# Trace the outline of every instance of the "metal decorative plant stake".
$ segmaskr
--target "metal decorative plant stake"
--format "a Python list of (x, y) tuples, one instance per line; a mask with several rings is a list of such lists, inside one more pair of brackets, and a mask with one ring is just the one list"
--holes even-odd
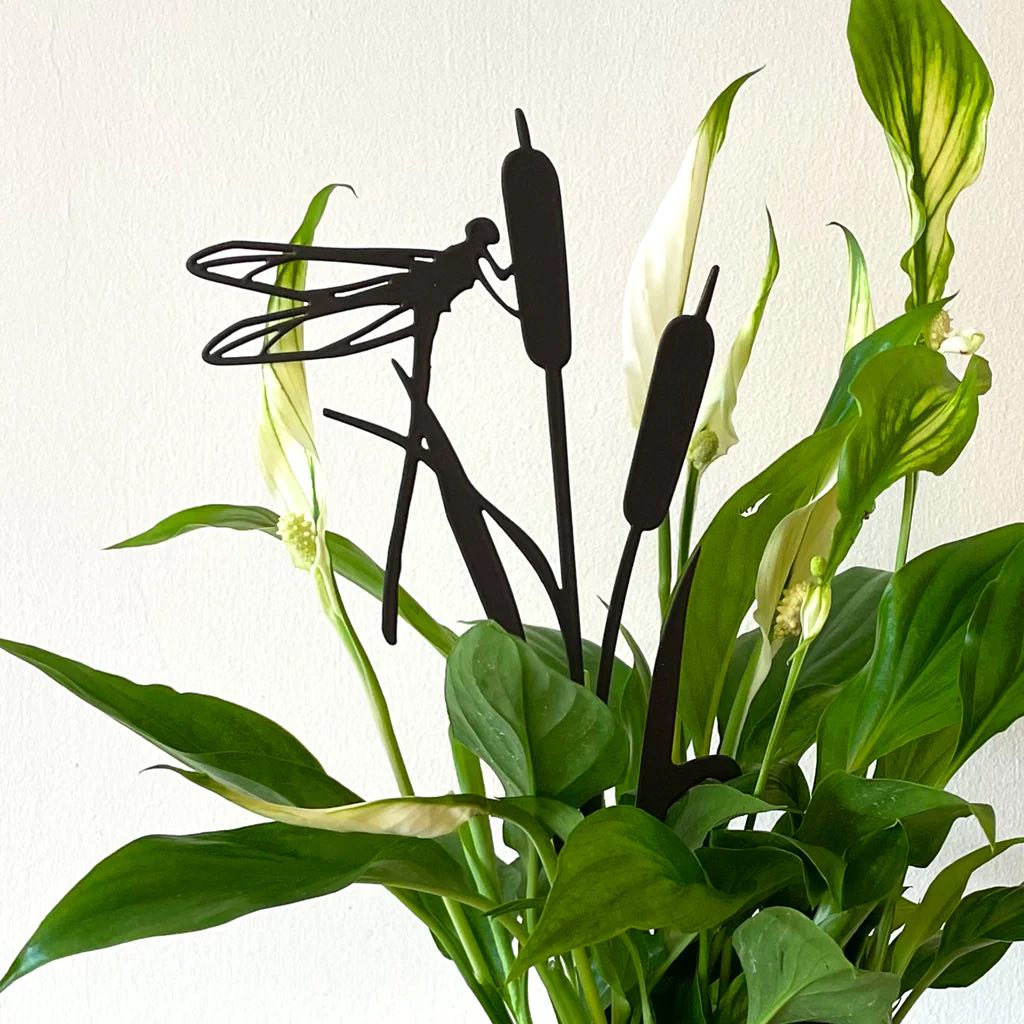
[[(491, 534), (491, 523), (504, 532), (534, 570), (552, 605), (564, 644), (570, 678), (585, 686), (562, 370), (571, 358), (572, 338), (564, 223), (558, 174), (548, 156), (533, 147), (525, 116), (515, 111), (519, 146), (505, 157), (501, 179), (512, 265), (501, 268), (489, 250), (501, 238), (494, 221), (478, 217), (467, 222), (464, 239), (444, 249), (347, 248), (239, 241), (225, 242), (199, 251), (187, 260), (188, 270), (199, 277), (268, 295), (295, 305), (244, 319), (219, 332), (203, 349), (203, 359), (214, 364), (260, 364), (347, 356), (411, 338), (414, 346), (411, 372), (393, 364), (410, 400), (409, 426), (405, 434), (339, 411), (325, 410), (325, 416), (389, 441), (404, 451), (403, 467), (387, 556), (383, 592), (383, 634), (389, 643), (396, 643), (397, 607), (404, 541), (419, 463), (435, 474), (448, 522), (486, 615), (512, 634), (524, 634), (514, 591)], [(450, 440), (428, 402), (432, 349), (440, 321), (459, 295), (479, 284), (519, 322), (527, 357), (544, 372), (559, 553), (557, 575), (540, 546), (472, 484)], [(596, 684), (598, 697), (609, 700), (614, 653), (630, 576), (642, 533), (656, 528), (668, 514), (711, 367), (715, 339), (707, 319), (718, 271), (713, 267), (695, 315), (674, 318), (661, 337), (622, 504), (629, 529), (609, 603)], [(636, 804), (659, 818), (687, 789), (708, 778), (723, 780), (739, 776), (739, 766), (730, 758), (715, 755), (678, 765), (673, 759), (675, 713), (687, 602), (699, 551), (694, 552), (673, 596), (655, 661)], [(313, 288), (291, 288), (264, 279), (288, 264), (301, 262), (379, 268), (383, 273), (351, 283)], [(296, 327), (342, 312), (361, 317), (359, 325), (325, 344), (295, 352), (275, 348)], [(486, 267), (501, 281), (513, 278), (520, 308), (509, 307), (489, 282)]]

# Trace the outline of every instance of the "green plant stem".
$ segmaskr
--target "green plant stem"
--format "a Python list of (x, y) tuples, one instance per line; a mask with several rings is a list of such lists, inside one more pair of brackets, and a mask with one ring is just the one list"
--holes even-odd
[(666, 618), (670, 601), (673, 582), (672, 529), (670, 517), (666, 518), (659, 526), (657, 531), (658, 553), (658, 595), (659, 605), (662, 623)]
[(924, 993), (938, 978), (949, 965), (948, 961), (944, 959), (936, 961), (913, 988), (893, 1018), (893, 1024), (902, 1024), (912, 1007)]
[(626, 947), (636, 973), (640, 998), (643, 1024), (654, 1024), (654, 1017), (649, 999), (647, 980), (640, 954), (628, 932), (625, 932), (621, 937)]
[(720, 956), (718, 999), (719, 1006), (724, 997), (731, 982), (733, 953), (732, 934), (728, 933), (724, 940)]
[(684, 496), (680, 517), (680, 524), (677, 557), (677, 573), (681, 576), (689, 558), (692, 541), (692, 533), (701, 474), (688, 459), (686, 465), (686, 478)]
[(317, 577), (323, 605), (328, 616), (356, 666), (368, 698), (378, 733), (385, 748), (394, 777), (402, 796), (414, 796), (412, 784), (399, 745), (386, 699), (376, 673), (347, 613), (339, 592), (333, 570), (317, 570)]
[(579, 948), (573, 950), (572, 954), (577, 975), (579, 979), (585, 1001), (591, 1016), (592, 1024), (607, 1024), (604, 1011), (591, 965), (585, 949)]
[(463, 910), (457, 902), (445, 897), (443, 901), (459, 939), (466, 953), (476, 978), (480, 983), (487, 983), (490, 979), (490, 972), (482, 953)]
[(895, 564), (895, 568), (897, 571), (903, 567), (907, 560), (912, 522), (917, 490), (918, 473), (911, 473), (904, 479), (904, 492), (899, 535)]
[(896, 906), (896, 899), (893, 895), (886, 900), (877, 926), (867, 965), (867, 970), (878, 971), (883, 970), (892, 930)]
[(789, 671), (783, 693), (753, 792), (754, 797), (760, 797), (767, 781), (768, 774), (775, 755), (798, 678), (811, 642), (802, 640), (792, 655)]
[(734, 758), (738, 750), (740, 737), (746, 718), (752, 685), (759, 661), (763, 636), (758, 633), (737, 689), (722, 738), (721, 753)]
[(701, 1007), (705, 1013), (710, 1010), (710, 934), (706, 931), (701, 931), (698, 938), (698, 955), (696, 985)]

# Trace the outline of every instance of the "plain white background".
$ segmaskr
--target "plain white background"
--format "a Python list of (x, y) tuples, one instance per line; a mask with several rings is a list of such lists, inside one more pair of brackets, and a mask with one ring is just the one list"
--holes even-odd
[[(228, 237), (286, 239), (315, 189), (332, 180), (353, 183), (360, 199), (338, 193), (319, 236), (326, 244), (441, 246), (457, 240), (469, 216), (500, 216), (499, 163), (514, 141), (512, 107), (525, 106), (536, 142), (557, 161), (565, 195), (576, 335), (568, 392), (585, 628), (595, 636), (624, 530), (618, 507), (630, 448), (620, 365), (620, 295), (629, 259), (708, 102), (740, 72), (768, 65), (740, 94), (712, 186), (694, 275), (723, 264), (713, 319), (724, 346), (753, 298), (766, 247), (765, 202), (777, 223), (783, 266), (736, 415), (742, 443), (708, 475), (701, 520), (737, 485), (812, 426), (840, 359), (845, 311), (845, 254), (834, 218), (857, 231), (869, 260), (880, 320), (898, 313), (906, 286), (898, 267), (908, 227), (883, 138), (860, 99), (846, 47), (844, 0), (470, 3), (466, 2), (119, 3), (43, 2), (0, 4), (3, 145), (0, 149), (0, 520), (3, 540), (0, 632), (142, 681), (219, 694), (261, 710), (295, 731), (346, 784), (367, 795), (393, 792), (355, 677), (318, 610), (312, 590), (277, 546), (261, 536), (206, 532), (136, 553), (100, 549), (180, 508), (208, 501), (266, 503), (254, 456), (259, 374), (205, 366), (198, 357), (206, 337), (261, 305), (186, 276), (183, 259), (196, 248)], [(0, 1001), (0, 1018), (21, 1024), (134, 1022), (479, 1021), (481, 1016), (427, 936), (385, 893), (359, 887), (330, 898), (266, 913), (186, 938), (157, 939), (64, 961), (21, 981)], [(243, 823), (245, 815), (165, 774), (137, 774), (161, 755), (21, 663), (0, 661), (0, 960), (9, 961), (49, 907), (98, 860), (140, 834), (197, 831)], [(1011, 0), (958, 0), (953, 7), (987, 59), (998, 89), (986, 171), (954, 213), (956, 317), (986, 331), (995, 380), (970, 452), (942, 481), (924, 480), (913, 542), (916, 550), (1021, 516), (1021, 123), (1024, 20)], [(434, 403), (480, 486), (553, 547), (553, 525), (544, 468), (543, 385), (506, 318), (481, 294), (469, 295), (444, 322), (437, 346)], [(376, 605), (353, 592), (350, 605), (384, 679), (417, 787), (438, 794), (454, 785), (445, 757), (442, 664), (408, 629), (395, 650), (378, 639)], [(399, 469), (394, 452), (332, 423), (320, 429), (333, 527), (382, 557)], [(409, 534), (406, 585), (444, 622), (479, 614), (425, 476)], [(313, 400), (403, 426), (403, 396), (383, 353), (312, 371)], [(997, 804), (1003, 836), (1024, 830), (1018, 731), (998, 739), (954, 783), (962, 794)], [(1016, 951), (972, 992), (929, 996), (919, 1014), (934, 1021), (1018, 1022), (1024, 1010)], [(893, 556), (898, 498), (884, 499), (855, 554), (861, 563), (886, 566)], [(649, 643), (653, 637), (653, 544), (645, 547), (627, 620)], [(981, 876), (986, 884), (1017, 882), (1024, 858), (1010, 853)], [(967, 827), (954, 833), (956, 852), (978, 840)]]

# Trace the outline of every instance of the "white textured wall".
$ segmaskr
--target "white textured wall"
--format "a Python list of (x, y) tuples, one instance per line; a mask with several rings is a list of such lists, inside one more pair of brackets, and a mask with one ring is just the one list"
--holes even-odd
[[(369, 795), (392, 791), (354, 675), (283, 550), (257, 536), (206, 533), (147, 551), (106, 553), (100, 548), (190, 503), (267, 501), (253, 456), (258, 374), (204, 366), (198, 352), (209, 334), (260, 305), (187, 277), (182, 261), (194, 248), (228, 237), (286, 238), (314, 190), (332, 179), (354, 183), (361, 198), (338, 194), (320, 235), (326, 243), (434, 246), (457, 240), (469, 215), (500, 216), (499, 165), (513, 141), (512, 107), (526, 107), (536, 142), (557, 161), (565, 194), (577, 341), (568, 384), (586, 631), (595, 635), (623, 532), (618, 510), (628, 451), (618, 336), (621, 288), (630, 256), (707, 103), (737, 73), (768, 64), (737, 100), (730, 137), (716, 169), (695, 273), (723, 264), (713, 320), (727, 341), (752, 298), (766, 246), (762, 204), (772, 206), (784, 263), (737, 413), (742, 445), (708, 476), (703, 512), (813, 424), (841, 354), (846, 256), (831, 219), (847, 222), (863, 241), (882, 318), (898, 312), (905, 287), (897, 266), (906, 233), (902, 203), (881, 135), (859, 97), (844, 40), (845, 0), (472, 3), (468, 2), (112, 3), (0, 3), (2, 122), (0, 216), (0, 481), (0, 632), (133, 677), (235, 698), (287, 724), (350, 786)], [(356, 1021), (476, 1021), (482, 1018), (427, 938), (383, 892), (359, 889), (185, 938), (158, 939), (61, 962), (19, 983), (0, 1001), (0, 1016), (13, 1022)], [(137, 775), (159, 755), (25, 666), (0, 661), (0, 959), (8, 961), (51, 905), (97, 860), (139, 834), (230, 827), (245, 816), (163, 774)], [(996, 384), (969, 455), (940, 483), (924, 483), (914, 540), (917, 549), (1021, 515), (1021, 198), (1024, 21), (1014, 0), (958, 0), (953, 7), (987, 59), (998, 87), (987, 170), (955, 212), (957, 311), (987, 331)], [(510, 326), (483, 295), (470, 295), (444, 323), (436, 352), (436, 403), (476, 479), (529, 527), (554, 540), (543, 470), (542, 386)], [(396, 651), (376, 637), (377, 607), (353, 593), (350, 605), (379, 663), (417, 786), (436, 793), (452, 786), (445, 756), (441, 664), (408, 630)], [(394, 453), (332, 424), (321, 430), (335, 528), (382, 556), (398, 470)], [(407, 585), (444, 621), (478, 614), (424, 475), (409, 536)], [(383, 354), (314, 369), (314, 403), (376, 413), (401, 427), (403, 399)], [(965, 795), (997, 804), (1004, 835), (1024, 830), (1018, 732), (995, 742), (956, 783)], [(921, 1004), (935, 1022), (1021, 1020), (1020, 954), (1012, 954), (972, 995), (942, 994)], [(869, 565), (890, 563), (898, 502), (888, 498), (856, 554)], [(651, 639), (654, 559), (646, 548), (627, 621)], [(1021, 878), (1024, 856), (1007, 855), (983, 877), (989, 884)]]

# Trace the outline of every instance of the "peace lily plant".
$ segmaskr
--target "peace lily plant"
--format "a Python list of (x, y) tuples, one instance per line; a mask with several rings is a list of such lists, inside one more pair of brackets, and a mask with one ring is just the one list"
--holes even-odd
[[(360, 547), (331, 530), (303, 365), (278, 362), (262, 369), (260, 459), (277, 508), (209, 504), (177, 513), (117, 547), (154, 545), (203, 526), (255, 531), (281, 539), (294, 565), (304, 572), (365, 685), (396, 788), (368, 802), (325, 773), (318, 759), (285, 729), (255, 712), (210, 696), (138, 684), (19, 642), (1, 646), (161, 749), (179, 776), (272, 822), (198, 836), (150, 836), (134, 841), (93, 868), (44, 919), (4, 976), (3, 988), (57, 958), (142, 938), (208, 928), (266, 908), (326, 895), (358, 882), (384, 886), (418, 918), (494, 1024), (550, 1019), (546, 999), (560, 1023), (877, 1024), (909, 1018), (925, 990), (969, 986), (989, 971), (1024, 933), (1024, 885), (968, 891), (973, 873), (1024, 838), (999, 836), (993, 809), (950, 790), (955, 774), (988, 740), (1024, 715), (1024, 523), (963, 537), (907, 560), (918, 474), (946, 472), (969, 442), (990, 377), (978, 331), (953, 332), (947, 292), (953, 246), (946, 223), (954, 203), (981, 171), (993, 87), (980, 55), (939, 0), (851, 0), (848, 35), (857, 81), (888, 142), (910, 213), (910, 241), (900, 263), (910, 282), (906, 309), (876, 328), (864, 255), (848, 227), (849, 317), (836, 336), (837, 379), (816, 426), (710, 515), (695, 563), (691, 535), (703, 477), (738, 441), (732, 415), (779, 269), (779, 249), (770, 215), (767, 265), (749, 315), (723, 352), (691, 440), (681, 519), (659, 529), (659, 591), (663, 616), (684, 570), (691, 573), (675, 734), (677, 760), (719, 752), (739, 762), (739, 778), (692, 787), (661, 820), (634, 805), (652, 671), (630, 635), (628, 660), (616, 660), (608, 704), (569, 679), (559, 632), (531, 626), (520, 639), (485, 621), (457, 635), (402, 592), (399, 612), (443, 657), (454, 793), (416, 796), (381, 685), (341, 596), (350, 585), (381, 596), (383, 572)], [(639, 421), (660, 334), (684, 306), (711, 171), (739, 93), (756, 85), (746, 74), (727, 87), (706, 114), (628, 272), (623, 320), (630, 411)], [(848, 567), (846, 557), (880, 494), (902, 486), (903, 511), (892, 568)], [(914, 871), (936, 863), (955, 820), (974, 821), (979, 845), (921, 885)], [(293, 240), (311, 244), (334, 186), (316, 195)], [(306, 267), (291, 264), (284, 283), (301, 286)], [(599, 651), (588, 642), (584, 658), (592, 681)], [(301, 349), (301, 328), (279, 343)]]

